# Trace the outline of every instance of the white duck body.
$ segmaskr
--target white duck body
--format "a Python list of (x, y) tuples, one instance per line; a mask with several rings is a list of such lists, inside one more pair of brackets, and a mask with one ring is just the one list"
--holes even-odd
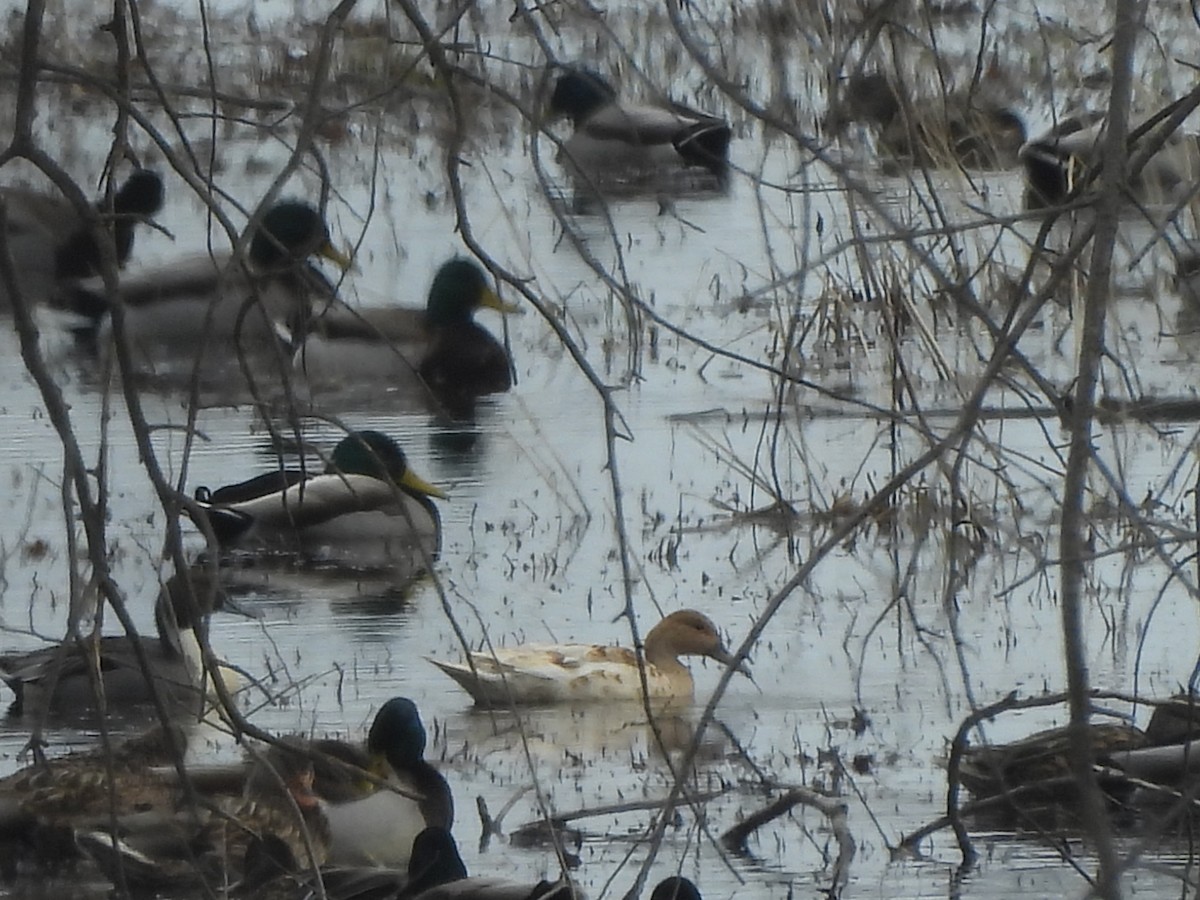
[[(619, 701), (640, 701), (643, 697), (641, 673), (635, 652), (624, 647), (582, 644), (539, 645), (535, 644), (471, 654), (471, 664), (430, 660), (463, 687), (482, 706), (498, 706), (568, 702)], [(695, 687), (690, 671), (678, 659), (679, 654), (704, 655), (728, 665), (733, 661), (710, 620), (694, 610), (681, 610), (666, 617), (646, 636), (644, 657), (647, 694), (651, 700), (690, 702)]]
[[(613, 646), (578, 644), (548, 645), (530, 644), (512, 648), (496, 648), (495, 653), (475, 652), (470, 655), (475, 668), (474, 674), (468, 664), (431, 661), (461, 684), (481, 706), (503, 706), (509, 704), (509, 692), (517, 703), (540, 704), (578, 701), (639, 700), (641, 696), (640, 676), (635, 654), (630, 649)], [(690, 698), (694, 687), (691, 674), (684, 666), (664, 667), (646, 664), (647, 685), (651, 699)]]
[[(414, 839), (427, 825), (417, 801), (391, 790), (381, 789), (363, 798), (343, 803), (323, 803), (322, 808), (329, 825), (331, 837), (328, 862), (337, 865), (404, 866), (408, 861)], [(405, 783), (394, 775), (387, 780), (410, 792), (420, 792), (416, 786)]]

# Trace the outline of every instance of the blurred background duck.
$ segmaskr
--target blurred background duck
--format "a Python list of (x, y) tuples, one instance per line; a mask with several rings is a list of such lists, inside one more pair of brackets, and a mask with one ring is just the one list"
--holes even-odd
[(362, 568), (386, 568), (398, 574), (415, 575), (440, 552), (441, 536), (440, 515), (431, 498), (445, 499), (447, 494), (412, 471), (402, 450), (392, 438), (378, 431), (366, 430), (349, 433), (337, 444), (323, 473), (312, 469), (277, 469), (242, 482), (214, 489), (198, 487), (195, 497), (220, 546), (253, 552), (299, 554), (306, 559)]
[(425, 308), (395, 307), (354, 310), (344, 306), (333, 306), (314, 319), (297, 352), (296, 361), (311, 386), (369, 385), (377, 393), (381, 384), (418, 394), (427, 390), (433, 399), (453, 412), (469, 407), (474, 398), (507, 391), (511, 386), (512, 361), (503, 345), (472, 318), (479, 309), (491, 309), (507, 315), (519, 309), (502, 301), (492, 289), (482, 268), (470, 259), (454, 258), (439, 267), (431, 284)]
[(823, 124), (826, 133), (833, 137), (843, 136), (851, 124), (859, 123), (874, 131), (879, 152), (895, 160), (902, 160), (912, 165), (936, 167), (960, 165), (969, 169), (990, 170), (1014, 167), (1027, 136), (1024, 121), (1012, 109), (981, 94), (954, 92), (928, 102), (917, 99), (905, 100), (895, 82), (883, 73), (858, 72), (848, 77), (834, 94)]
[(429, 826), (452, 827), (454, 811), (452, 793), (444, 777), (424, 758), (427, 736), (415, 703), (405, 697), (395, 697), (385, 703), (376, 715), (363, 746), (335, 740), (314, 740), (306, 748), (316, 753), (314, 792), (320, 798), (322, 811), (328, 823), (330, 837), (329, 862), (345, 865), (403, 866), (409, 861), (416, 836)]
[[(11, 187), (0, 190), (0, 198), (5, 210), (5, 237), (19, 287), (26, 302), (45, 301), (56, 294), (58, 282), (98, 275), (101, 267), (101, 253), (92, 230), (71, 203), (61, 196), (23, 188)], [(151, 170), (137, 169), (112, 196), (112, 217), (103, 201), (96, 203), (96, 210), (112, 235), (118, 264), (123, 265), (131, 255), (137, 222), (157, 213), (162, 207), (164, 192), (161, 176)], [(0, 309), (8, 309), (12, 303), (7, 288), (0, 284)]]
[(572, 121), (573, 133), (563, 145), (560, 159), (582, 183), (593, 181), (600, 185), (653, 179), (689, 167), (705, 170), (723, 183), (728, 169), (728, 153), (733, 133), (725, 120), (669, 101), (661, 105), (636, 105), (619, 102), (616, 90), (599, 74), (584, 67), (570, 66), (558, 76), (548, 105), (552, 115), (564, 115)]
[[(91, 717), (96, 714), (99, 690), (108, 714), (149, 707), (153, 700), (152, 681), (171, 711), (202, 711), (205, 700), (216, 696), (205, 666), (198, 631), (210, 612), (225, 605), (223, 593), (198, 571), (173, 575), (160, 590), (154, 609), (157, 637), (118, 635), (70, 639), (59, 645), (0, 657), (0, 677), (14, 693), (9, 715)], [(220, 664), (217, 670), (228, 692), (235, 692), (242, 681), (234, 669)], [(144, 671), (139, 658), (139, 649), (147, 664)], [(93, 684), (93, 672), (99, 672), (99, 684)]]
[[(141, 358), (164, 359), (168, 367), (190, 373), (200, 358), (237, 368), (237, 353), (275, 346), (280, 328), (295, 328), (308, 318), (314, 305), (328, 303), (335, 291), (330, 281), (308, 261), (313, 258), (329, 259), (345, 271), (351, 264), (350, 258), (333, 248), (323, 215), (306, 202), (291, 200), (276, 204), (266, 212), (251, 239), (244, 261), (231, 253), (197, 256), (129, 273), (121, 279), (118, 291), (125, 310), (125, 329), (130, 349)], [(91, 334), (97, 334), (110, 308), (102, 283), (88, 281), (65, 294), (63, 304), (91, 321)]]
[[(550, 645), (532, 644), (471, 653), (471, 664), (430, 660), (458, 683), (483, 707), (579, 701), (642, 700), (641, 676), (635, 652), (627, 648), (597, 644), (572, 644)], [(694, 610), (682, 610), (669, 614), (647, 634), (644, 644), (646, 682), (651, 699), (690, 701), (695, 687), (690, 671), (678, 658), (683, 655), (707, 656), (725, 665), (736, 665), (710, 618)], [(749, 677), (749, 669), (741, 662), (736, 669)]]
[[(1079, 113), (1062, 118), (1043, 134), (1027, 142), (1021, 149), (1020, 155), (1025, 171), (1026, 185), (1025, 204), (1028, 209), (1036, 210), (1059, 206), (1097, 184), (1106, 124), (1104, 118), (1095, 114)], [(1174, 202), (1200, 178), (1200, 145), (1196, 136), (1182, 134), (1177, 131), (1170, 134), (1127, 184), (1129, 199), (1144, 205), (1160, 205)], [(1160, 138), (1154, 127), (1130, 143), (1130, 157), (1138, 155), (1139, 149)]]

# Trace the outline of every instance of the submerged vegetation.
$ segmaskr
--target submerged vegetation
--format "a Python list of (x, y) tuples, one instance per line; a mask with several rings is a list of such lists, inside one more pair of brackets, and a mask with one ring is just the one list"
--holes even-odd
[[(1029, 852), (1058, 891), (1117, 898), (1133, 876), (1195, 896), (1194, 682), (1200, 667), (1196, 281), (1200, 18), (1183, 5), (1118, 1), (1083, 24), (1066, 3), (671, 2), (663, 4), (370, 2), (250, 4), (121, 0), (84, 12), (57, 0), (32, 0), (10, 11), (0, 43), (4, 145), (0, 160), (0, 295), (5, 302), (12, 500), (0, 541), (4, 674), (17, 691), (60, 671), (91, 690), (87, 733), (68, 717), (12, 709), (5, 748), (58, 758), (65, 741), (88, 749), (0, 780), (0, 874), (7, 880), (110, 879), (118, 892), (215, 890), (332, 897), (451, 880), (498, 900), (465, 872), (493, 869), (531, 896), (684, 896), (843, 894), (924, 889), (935, 871), (955, 897), (999, 873), (992, 860)], [(190, 574), (193, 590), (158, 606), (160, 642), (122, 642), (121, 674), (145, 668), (144, 647), (165, 652), (185, 684), (138, 694), (143, 715), (117, 718), (115, 663), (92, 638), (148, 622), (160, 584)], [(215, 614), (227, 596), (268, 612), (250, 639)], [(429, 826), (450, 866), (403, 870)], [(297, 739), (369, 721), (386, 709), (360, 744)], [(476, 699), (491, 709), (474, 714), (426, 659), (436, 659)], [(351, 874), (322, 865), (348, 859), (397, 867)], [(291, 229), (278, 210), (302, 210), (311, 228)], [(145, 833), (151, 809), (176, 837)], [(473, 807), (482, 825), (478, 850), (466, 840)]]

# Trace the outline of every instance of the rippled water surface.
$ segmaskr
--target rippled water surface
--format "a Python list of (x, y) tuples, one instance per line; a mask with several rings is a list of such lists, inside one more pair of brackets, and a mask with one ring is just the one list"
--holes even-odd
[[(483, 713), (425, 658), (461, 656), (450, 615), (472, 643), (565, 640), (629, 643), (618, 532), (625, 532), (640, 633), (674, 608), (703, 609), (736, 647), (775, 594), (844, 516), (952, 426), (993, 348), (979, 323), (957, 312), (909, 255), (863, 240), (862, 227), (928, 226), (921, 203), (936, 194), (957, 224), (1020, 209), (1020, 173), (931, 173), (932, 182), (861, 167), (883, 205), (867, 213), (796, 145), (738, 116), (729, 191), (637, 196), (576, 205), (546, 139), (538, 141), (547, 186), (536, 176), (528, 129), (515, 114), (475, 96), (469, 140), (459, 150), (465, 219), (458, 215), (445, 173), (446, 117), (436, 84), (351, 114), (340, 131), (317, 142), (332, 188), (328, 218), (336, 241), (355, 244), (357, 264), (340, 289), (354, 305), (420, 304), (437, 265), (465, 249), (464, 232), (541, 300), (591, 371), (593, 384), (546, 318), (504, 286), (523, 314), (479, 320), (510, 343), (518, 383), (481, 405), (471, 425), (449, 425), (381, 382), (317, 398), (315, 414), (298, 418), (305, 439), (328, 451), (344, 427), (386, 430), (400, 441), (414, 470), (445, 489), (443, 550), (433, 577), (398, 592), (386, 577), (258, 568), (239, 573), (240, 599), (257, 617), (215, 616), (212, 649), (264, 681), (243, 700), (255, 723), (274, 732), (363, 733), (381, 702), (399, 693), (417, 701), (458, 806), (456, 832), (469, 869), (538, 878), (558, 870), (551, 850), (479, 841), (478, 797), (507, 833), (540, 817), (539, 799), (559, 814), (666, 797), (672, 775), (638, 708), (535, 709), (519, 716)], [(744, 857), (726, 855), (713, 839), (791, 785), (831, 791), (846, 802), (856, 847), (846, 897), (1037, 897), (1086, 894), (1086, 883), (1062, 854), (1093, 864), (1074, 833), (1067, 851), (1006, 829), (976, 831), (982, 862), (965, 876), (948, 830), (922, 842), (920, 858), (892, 856), (891, 847), (944, 812), (946, 745), (974, 704), (1064, 689), (1057, 572), (1057, 519), (1067, 435), (1044, 401), (1009, 384), (995, 386), (961, 460), (959, 500), (936, 465), (910, 481), (890, 507), (834, 550), (786, 600), (752, 651), (754, 679), (732, 678), (695, 761), (696, 789), (718, 794), (668, 828), (650, 880), (682, 869), (712, 898), (813, 896), (829, 885), (836, 846), (825, 817), (801, 806), (754, 834)], [(3, 650), (31, 647), (62, 633), (68, 594), (61, 444), (21, 358), (15, 333), (0, 328), (0, 475)], [(1145, 549), (1131, 551), (1110, 490), (1096, 476), (1089, 499), (1096, 550), (1085, 603), (1090, 673), (1096, 686), (1162, 698), (1191, 677), (1200, 631), (1188, 589)], [(105, 446), (112, 564), (142, 627), (148, 627), (160, 577), (166, 518), (138, 457), (121, 393), (104, 389), (98, 360), (75, 346), (56, 317), (41, 316), (42, 342), (89, 466)], [(1103, 391), (1118, 398), (1191, 397), (1198, 344), (1154, 228), (1131, 220), (1122, 234)], [(173, 389), (141, 394), (160, 465), (187, 492), (269, 470), (276, 464), (263, 414), (220, 385), (206, 387), (187, 458), (188, 396)], [(1193, 530), (1194, 421), (1100, 425), (1095, 448), (1148, 515)], [(583, 833), (575, 875), (591, 897), (622, 895), (634, 879), (651, 813), (634, 808), (574, 820)], [(230, 65), (279, 65), (270, 35), (291, 34), (298, 78), (320, 14), (277, 1), (219, 12), (211, 26)], [(216, 184), (251, 208), (287, 161), (295, 123), (264, 133), (265, 112), (249, 124), (224, 121), (215, 134)], [(108, 149), (111, 109), (47, 86), (39, 134), (59, 148), (69, 173), (90, 187)], [(141, 232), (129, 270), (205, 249), (209, 223), (191, 188), (172, 174), (158, 232)], [(1010, 302), (984, 280), (1020, 270), (1038, 222), (982, 226), (960, 242), (969, 266), (987, 258), (975, 288), (984, 303)], [(1019, 347), (1046, 378), (1065, 391), (1074, 371), (1071, 302), (1047, 305)], [(467, 17), (462, 40), (494, 34), (497, 57), (540, 64), (531, 35), (504, 22), (508, 9)], [(1129, 894), (1177, 891), (1188, 848), (1165, 842), (1127, 881)], [(695, 661), (696, 704), (664, 724), (675, 761), (721, 674), (713, 663)], [(861, 253), (912, 299), (906, 326), (894, 342)], [(1063, 706), (999, 718), (986, 732), (997, 742), (1066, 721)], [(149, 25), (175, 38), (197, 27), (197, 9), (158, 3), (144, 10)], [(983, 547), (948, 588), (950, 546), (975, 521)], [(0, 767), (16, 769), (28, 724), (0, 722)], [(535, 71), (495, 61), (496, 78), (534, 105)], [(588, 52), (598, 27), (567, 23), (555, 39), (565, 56)], [(672, 90), (696, 105), (721, 103), (686, 66)], [(390, 49), (344, 42), (342, 64), (380, 65)], [(322, 179), (308, 160), (282, 193), (315, 198)], [(599, 383), (615, 404), (615, 467), (610, 462)], [(784, 363), (803, 381), (785, 389), (754, 363)], [(1039, 91), (1021, 100), (1030, 120), (1046, 119), (1052, 101)], [(165, 171), (162, 151), (138, 129), (134, 151)], [(52, 726), (52, 748), (87, 744), (88, 733)], [(777, 71), (761, 56), (748, 86), (765, 91)], [(631, 53), (653, 58), (632, 11)], [(812, 128), (819, 89), (807, 97), (798, 127)], [(178, 146), (167, 118), (149, 104), (150, 122)], [(633, 315), (614, 287), (636, 294), (647, 310)], [(59, 60), (72, 32), (56, 30), (49, 52)], [(204, 541), (185, 521), (187, 550), (198, 554)], [(183, 123), (196, 141), (211, 127), (201, 118)], [(775, 486), (796, 515), (771, 512)], [(1195, 26), (1175, 49), (1195, 57)], [(89, 56), (99, 39), (86, 30), (77, 55)], [(196, 77), (188, 54), (171, 77)], [(1032, 16), (1013, 12), (1012, 29), (1031, 28)], [(926, 245), (948, 266), (936, 232)], [(398, 12), (360, 10), (370, 22)], [(255, 96), (253, 75), (238, 90)]]

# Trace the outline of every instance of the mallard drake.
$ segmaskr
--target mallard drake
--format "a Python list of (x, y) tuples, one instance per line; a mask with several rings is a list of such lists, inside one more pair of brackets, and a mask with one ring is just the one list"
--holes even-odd
[(651, 893), (651, 900), (702, 900), (699, 890), (691, 880), (682, 876), (672, 876), (662, 880)]
[(951, 94), (931, 105), (917, 101), (904, 102), (895, 83), (882, 73), (856, 73), (848, 78), (839, 94), (834, 99), (823, 123), (830, 135), (838, 136), (852, 123), (858, 122), (871, 127), (877, 132), (879, 149), (885, 154), (910, 160), (916, 165), (934, 166), (958, 163), (967, 168), (988, 170), (1007, 168), (1016, 164), (1019, 152), (1026, 139), (1026, 130), (1022, 118), (1007, 107), (979, 99), (975, 95)]
[(477, 310), (485, 308), (508, 314), (519, 309), (502, 301), (491, 288), (483, 270), (472, 260), (457, 257), (444, 263), (433, 278), (425, 309), (399, 307), (358, 310), (335, 305), (314, 320), (295, 357), (310, 384), (364, 384), (417, 385), (416, 375), (436, 399), (454, 410), (482, 395), (507, 391), (511, 386), (512, 363), (506, 350), (490, 333), (472, 319)]
[[(1025, 169), (1026, 187), (1025, 203), (1027, 208), (1037, 210), (1061, 205), (1096, 177), (1101, 158), (1105, 119), (1080, 114), (1064, 118), (1046, 133), (1026, 143), (1019, 153)], [(1200, 144), (1195, 136), (1173, 133), (1158, 151), (1152, 155), (1128, 185), (1131, 196), (1141, 203), (1158, 204), (1171, 201), (1182, 189), (1190, 187), (1200, 175)], [(1137, 153), (1136, 141), (1130, 152)]]
[[(193, 610), (202, 617), (223, 604), (222, 592), (197, 573), (172, 576), (160, 591), (155, 607), (156, 637), (120, 635), (76, 639), (60, 645), (0, 657), (0, 677), (14, 693), (9, 715), (95, 715), (97, 708), (96, 690), (90, 676), (93, 660), (99, 671), (106, 710), (113, 712), (153, 703), (153, 690), (138, 659), (138, 647), (145, 656), (151, 678), (172, 710), (200, 709), (202, 684), (211, 698), (215, 690), (205, 670)], [(227, 666), (217, 667), (228, 692), (236, 691), (241, 681), (236, 672)]]
[(665, 174), (683, 167), (701, 167), (723, 181), (728, 169), (728, 152), (732, 134), (729, 124), (720, 118), (673, 103), (661, 106), (621, 104), (612, 86), (596, 72), (582, 67), (569, 67), (557, 78), (549, 104), (550, 113), (569, 117), (573, 126), (573, 134), (563, 145), (563, 162), (584, 180), (611, 181), (633, 181)]
[[(470, 654), (470, 664), (429, 660), (461, 685), (481, 706), (499, 706), (579, 701), (640, 700), (643, 692), (636, 654), (628, 648), (603, 645), (568, 644), (564, 645), (526, 645)], [(708, 656), (726, 665), (735, 665), (710, 618), (694, 610), (679, 610), (667, 616), (647, 634), (644, 644), (646, 682), (651, 699), (690, 701), (695, 687), (690, 673), (677, 657), (684, 655)], [(745, 663), (737, 665), (738, 670), (749, 676)]]
[(353, 564), (370, 560), (382, 565), (419, 570), (439, 553), (441, 536), (440, 517), (430, 498), (445, 498), (447, 494), (410, 471), (404, 454), (392, 438), (372, 429), (350, 433), (338, 443), (323, 474), (294, 469), (275, 470), (243, 482), (211, 490), (198, 487), (195, 496), (222, 547), (301, 554), (304, 558)]
[[(0, 190), (0, 198), (5, 210), (5, 238), (20, 288), (26, 300), (37, 301), (51, 298), (59, 281), (97, 275), (100, 271), (101, 254), (91, 229), (80, 217), (74, 206), (64, 198), (28, 189), (12, 187)], [(151, 170), (137, 169), (113, 195), (113, 216), (111, 224), (118, 264), (125, 264), (132, 250), (136, 223), (161, 210), (164, 192), (161, 177)], [(0, 308), (8, 308), (11, 302), (7, 289), (0, 285)], [(108, 212), (105, 204), (101, 202), (95, 206), (102, 217)]]
[[(332, 864), (401, 866), (409, 861), (415, 837), (431, 824), (450, 829), (453, 822), (453, 799), (447, 780), (425, 759), (426, 733), (415, 704), (407, 698), (397, 697), (386, 702), (377, 713), (363, 747), (336, 740), (311, 741), (310, 749), (317, 752), (315, 790), (329, 825), (331, 839), (329, 857)], [(387, 787), (356, 774), (357, 770), (385, 780)]]
[[(316, 303), (326, 304), (334, 294), (333, 285), (307, 261), (313, 256), (328, 259), (346, 270), (352, 261), (333, 247), (322, 214), (306, 202), (281, 201), (266, 212), (252, 238), (244, 262), (228, 254), (198, 256), (123, 276), (117, 289), (125, 311), (125, 332), (131, 349), (153, 357), (160, 348), (169, 350), (172, 363), (188, 373), (202, 357), (236, 365), (236, 353), (273, 345), (281, 328), (300, 328)], [(67, 292), (62, 304), (99, 325), (108, 313), (108, 301), (102, 284), (89, 281)]]

